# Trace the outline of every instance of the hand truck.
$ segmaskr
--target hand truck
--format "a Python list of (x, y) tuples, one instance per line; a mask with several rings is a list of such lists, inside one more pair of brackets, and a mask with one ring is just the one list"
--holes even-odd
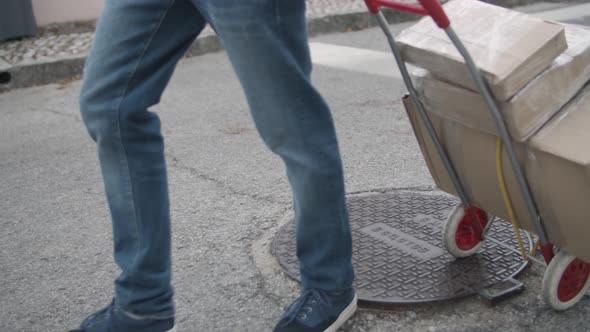
[[(482, 246), (494, 218), (488, 218), (488, 214), (471, 202), (448, 155), (444, 149), (427, 113), (419, 98), (401, 53), (389, 28), (388, 23), (381, 10), (382, 7), (431, 17), (438, 26), (445, 31), (448, 37), (463, 57), (470, 74), (491, 113), (499, 133), (498, 148), (500, 158), (502, 145), (504, 146), (521, 192), (525, 200), (528, 212), (532, 219), (538, 240), (537, 244), (530, 254), (525, 254), (522, 245), (524, 259), (536, 261), (532, 256), (539, 245), (547, 268), (544, 275), (542, 289), (544, 301), (554, 309), (559, 311), (568, 309), (577, 303), (590, 287), (590, 264), (557, 248), (549, 241), (543, 221), (513, 147), (512, 139), (485, 78), (478, 69), (472, 57), (451, 26), (451, 22), (438, 0), (418, 0), (420, 4), (412, 4), (389, 0), (365, 0), (368, 9), (376, 18), (387, 39), (404, 81), (420, 119), (424, 125), (462, 203), (450, 213), (443, 230), (443, 243), (448, 252), (456, 257), (466, 257), (477, 253)], [(518, 228), (512, 219), (519, 238)], [(512, 210), (508, 200), (507, 209)]]

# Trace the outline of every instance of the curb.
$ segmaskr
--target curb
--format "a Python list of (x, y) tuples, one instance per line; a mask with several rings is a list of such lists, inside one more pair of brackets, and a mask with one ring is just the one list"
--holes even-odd
[[(14, 66), (0, 61), (0, 93), (11, 90), (79, 78), (82, 72), (87, 53), (51, 60), (22, 63)], [(359, 30), (374, 26), (377, 24), (368, 12), (359, 12), (308, 19), (308, 32), (310, 37), (324, 34), (349, 30)], [(188, 49), (185, 56), (190, 57), (220, 51), (224, 48), (215, 34), (199, 36)], [(386, 16), (389, 22), (393, 24), (416, 19), (416, 15), (397, 12), (387, 12)]]
[[(0, 59), (0, 93), (14, 89), (23, 88), (80, 78), (82, 73), (85, 60), (88, 53), (42, 61), (22, 63), (13, 66)], [(377, 26), (376, 21), (369, 12), (361, 12), (340, 14), (308, 19), (308, 33), (310, 37), (337, 32), (361, 30)], [(186, 57), (190, 57), (220, 51), (224, 48), (215, 34), (198, 37), (186, 53)], [(390, 24), (396, 24), (415, 20), (420, 16), (397, 11), (383, 11), (384, 15)], [(487, 0), (486, 2), (495, 3), (509, 8), (533, 4), (536, 0)], [(579, 2), (575, 0), (565, 2)]]
[[(80, 77), (87, 54), (72, 56), (51, 60), (22, 63), (15, 66), (11, 66), (4, 70), (0, 65), (0, 93), (6, 91), (19, 88), (23, 88), (53, 83), (55, 82), (74, 79)], [(2, 76), (6, 77), (8, 82), (3, 84)]]

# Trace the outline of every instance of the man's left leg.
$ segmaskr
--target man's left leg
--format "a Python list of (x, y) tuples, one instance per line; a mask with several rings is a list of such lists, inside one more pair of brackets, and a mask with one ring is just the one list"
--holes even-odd
[(356, 308), (356, 297), (352, 288), (353, 272), (351, 261), (351, 235), (345, 201), (345, 192), (342, 165), (334, 127), (329, 108), (310, 82), (311, 64), (307, 38), (304, 0), (193, 0), (201, 12), (217, 31), (245, 91), (257, 129), (267, 146), (284, 160), (293, 192), (297, 227), (297, 254), (300, 261), (303, 290), (302, 295), (294, 304), (277, 326), (276, 331), (333, 331), (353, 314)]

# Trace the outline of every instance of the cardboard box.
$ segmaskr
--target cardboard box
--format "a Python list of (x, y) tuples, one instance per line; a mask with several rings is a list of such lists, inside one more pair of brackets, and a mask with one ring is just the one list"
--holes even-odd
[[(531, 139), (531, 145), (527, 147), (524, 143), (517, 143), (515, 147), (520, 162), (524, 167), (534, 197), (541, 212), (549, 239), (556, 245), (574, 255), (590, 262), (590, 241), (586, 240), (590, 232), (590, 205), (587, 201), (590, 197), (590, 151), (585, 146), (590, 140), (590, 111), (590, 91), (582, 98), (564, 111), (564, 115)], [(473, 204), (483, 209), (490, 214), (509, 221), (508, 214), (496, 175), (496, 152), (497, 136), (469, 128), (459, 123), (431, 114), (431, 121), (461, 180)], [(403, 101), (424, 157), (437, 187), (446, 192), (456, 195), (452, 183), (432, 142), (409, 97), (405, 97)], [(503, 155), (503, 167), (507, 186), (520, 227), (534, 233), (536, 232), (505, 151)]]
[[(474, 0), (454, 0), (443, 5), (455, 31), (470, 52), (475, 62), (489, 82), (493, 93), (496, 99), (502, 101), (509, 99), (531, 80), (549, 66), (567, 47), (563, 26), (538, 19), (524, 14)], [(430, 17), (426, 17), (397, 36), (397, 42), (406, 61), (427, 70), (438, 78), (472, 90), (477, 91), (460, 54), (442, 29), (438, 28)]]
[[(568, 49), (555, 60), (549, 68), (536, 77), (514, 96), (507, 101), (498, 103), (498, 107), (502, 113), (508, 128), (514, 140), (521, 142), (527, 139), (561, 109), (567, 102), (573, 98), (590, 78), (590, 30), (581, 26), (565, 25), (565, 32)], [(490, 112), (482, 96), (475, 92), (438, 80), (423, 69), (416, 69), (412, 74), (423, 103), (431, 110), (443, 117), (491, 134), (497, 134), (497, 129)]]
[(590, 261), (590, 149), (588, 145), (590, 141), (590, 84), (581, 92), (545, 127), (531, 138), (529, 145), (530, 150), (526, 168), (532, 190), (538, 203), (542, 216), (550, 223), (554, 238), (559, 239), (559, 243), (563, 243), (562, 248), (586, 261)]

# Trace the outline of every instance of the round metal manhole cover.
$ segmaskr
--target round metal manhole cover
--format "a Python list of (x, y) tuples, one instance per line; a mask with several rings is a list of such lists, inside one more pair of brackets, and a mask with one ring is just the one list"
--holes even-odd
[[(527, 267), (518, 250), (518, 244), (511, 225), (503, 221), (494, 222), (487, 241), (482, 250), (472, 257), (457, 259), (446, 252), (441, 240), (444, 223), (454, 206), (459, 203), (456, 199), (441, 195), (395, 192), (391, 193), (351, 196), (347, 199), (353, 236), (353, 263), (356, 275), (355, 286), (360, 300), (366, 303), (381, 304), (397, 304), (427, 302), (451, 299), (474, 294), (520, 273)], [(298, 260), (296, 256), (294, 221), (290, 220), (277, 234), (272, 245), (273, 253), (281, 265), (291, 277), (300, 280)], [(523, 232), (525, 247), (531, 249), (532, 241), (527, 233)]]

